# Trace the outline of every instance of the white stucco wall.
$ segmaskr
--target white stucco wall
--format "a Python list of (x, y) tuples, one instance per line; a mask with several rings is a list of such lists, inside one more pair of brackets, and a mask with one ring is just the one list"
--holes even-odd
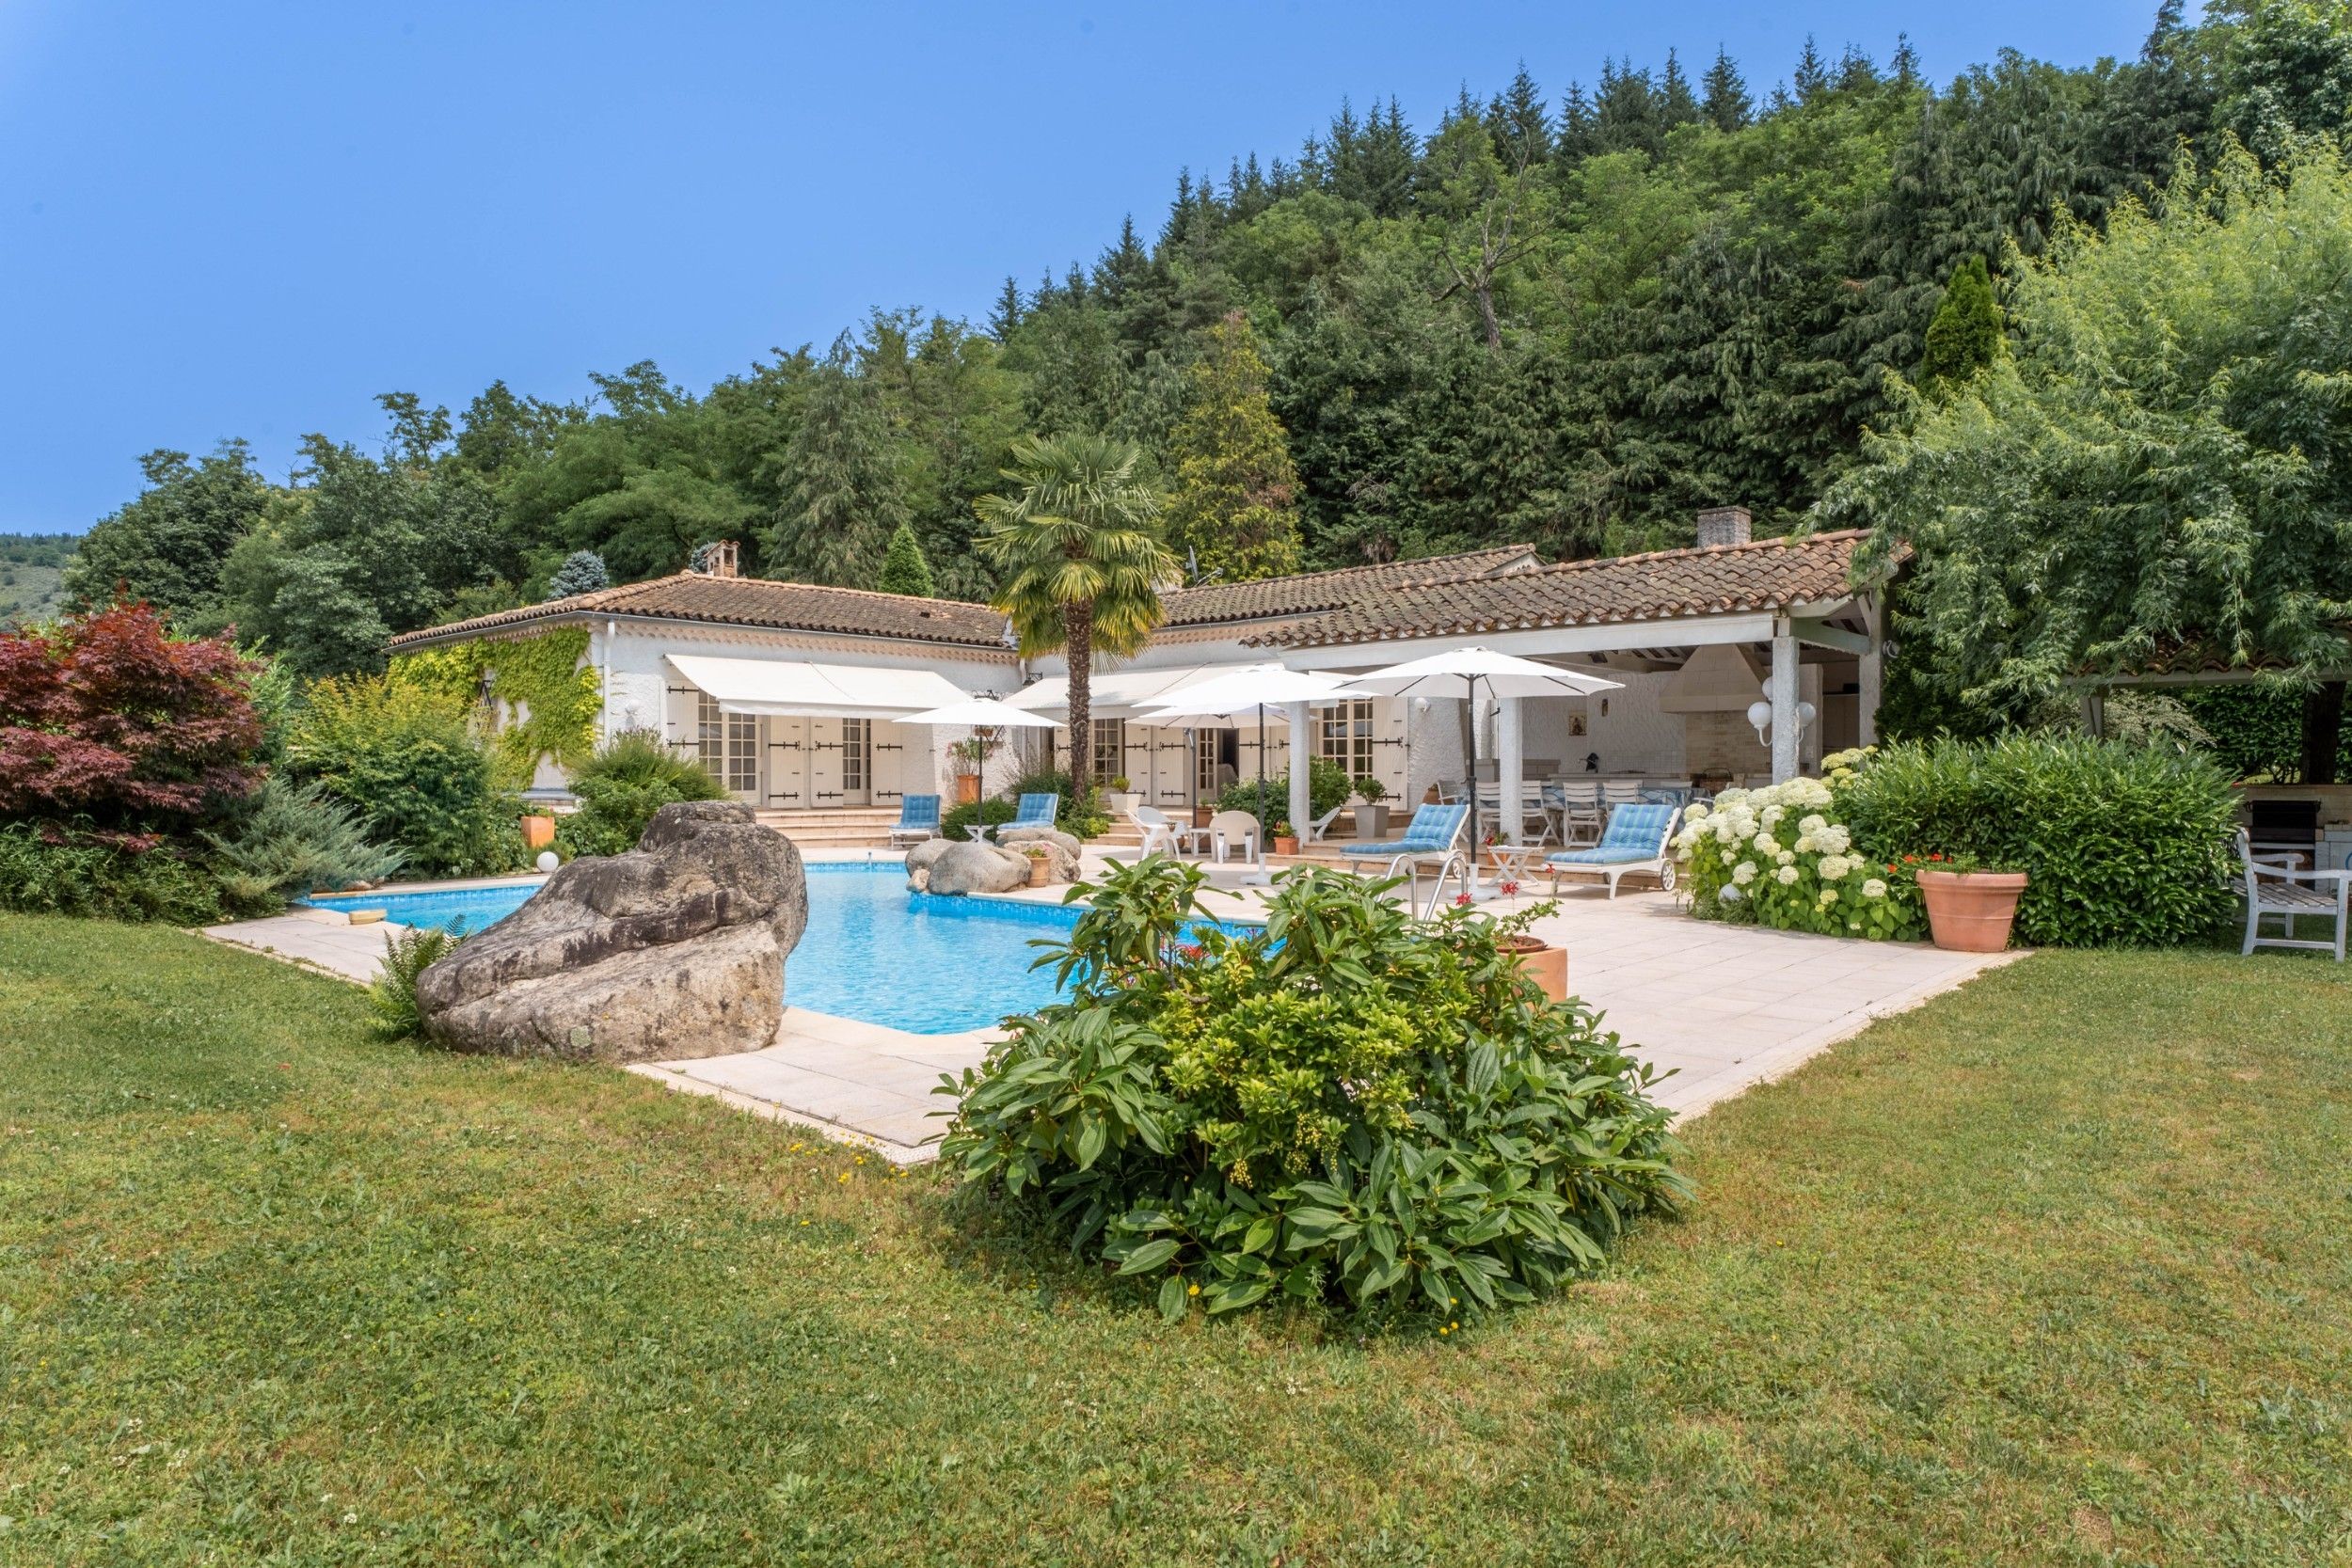
[[(1025, 685), (1018, 664), (1009, 657), (928, 644), (623, 622), (610, 632), (602, 625), (592, 628), (588, 660), (605, 673), (605, 734), (636, 727), (657, 731), (674, 744), (691, 744), (695, 735), (696, 695), (666, 658), (673, 654), (738, 658), (761, 658), (931, 671), (967, 693), (1004, 696)], [(899, 792), (938, 792), (952, 800), (955, 787), (948, 747), (967, 732), (879, 721), (874, 735), (902, 746), (896, 784)], [(1025, 768), (1023, 752), (1009, 745), (990, 760), (986, 783), (993, 790), (1013, 780)]]

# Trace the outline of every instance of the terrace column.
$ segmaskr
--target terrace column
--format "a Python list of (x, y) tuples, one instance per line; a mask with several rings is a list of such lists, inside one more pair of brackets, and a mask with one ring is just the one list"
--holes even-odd
[(1877, 740), (1876, 716), (1883, 698), (1884, 652), (1883, 647), (1884, 620), (1880, 608), (1874, 603), (1869, 603), (1866, 615), (1869, 646), (1858, 656), (1858, 700), (1857, 745), (1873, 746)]
[(1772, 779), (1775, 784), (1796, 777), (1800, 770), (1799, 706), (1800, 693), (1798, 641), (1786, 618), (1777, 621), (1772, 640), (1770, 682)]
[(1523, 697), (1501, 697), (1497, 723), (1498, 776), (1497, 810), (1504, 840), (1515, 845), (1523, 842), (1524, 822), (1520, 803), (1524, 768)]
[(1310, 785), (1311, 762), (1314, 754), (1311, 731), (1309, 704), (1299, 702), (1288, 705), (1290, 756), (1288, 816), (1295, 832), (1304, 841), (1312, 819)]

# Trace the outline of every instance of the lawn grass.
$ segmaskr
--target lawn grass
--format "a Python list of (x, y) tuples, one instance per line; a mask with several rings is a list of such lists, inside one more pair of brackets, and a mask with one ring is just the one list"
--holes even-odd
[(1643, 1227), (1603, 1279), (1462, 1335), (1356, 1342), (1307, 1320), (1263, 1316), (1166, 1328), (1146, 1306), (972, 1219), (934, 1183), (617, 1072), (458, 1059), (367, 1041), (351, 988), (166, 930), (0, 916), (0, 1563), (2340, 1563), (2352, 1546), (2352, 988), (2335, 965), (2296, 956), (2049, 954), (1897, 1020), (1690, 1126), (1691, 1216)]

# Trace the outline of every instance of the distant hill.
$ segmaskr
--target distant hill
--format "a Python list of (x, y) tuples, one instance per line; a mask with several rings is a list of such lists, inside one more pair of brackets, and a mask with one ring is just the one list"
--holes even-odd
[(0, 627), (47, 620), (62, 609), (61, 571), (80, 543), (80, 535), (34, 535), (0, 533)]

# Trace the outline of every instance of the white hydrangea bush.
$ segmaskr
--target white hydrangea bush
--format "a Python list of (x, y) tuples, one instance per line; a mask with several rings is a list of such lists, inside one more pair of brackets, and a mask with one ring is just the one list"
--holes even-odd
[(1870, 940), (1911, 940), (1924, 932), (1924, 918), (1912, 879), (1873, 863), (1855, 845), (1838, 812), (1837, 792), (1867, 767), (1874, 748), (1862, 748), (1824, 757), (1821, 778), (1804, 777), (1758, 789), (1726, 789), (1710, 804), (1692, 804), (1673, 845), (1697, 915)]

